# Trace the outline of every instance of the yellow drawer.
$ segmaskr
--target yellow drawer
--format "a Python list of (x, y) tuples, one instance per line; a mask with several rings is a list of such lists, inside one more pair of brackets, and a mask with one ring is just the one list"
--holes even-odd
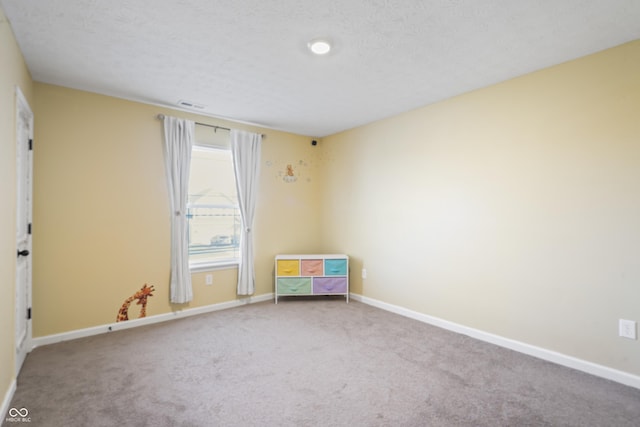
[(300, 276), (300, 271), (299, 260), (277, 260), (277, 276)]

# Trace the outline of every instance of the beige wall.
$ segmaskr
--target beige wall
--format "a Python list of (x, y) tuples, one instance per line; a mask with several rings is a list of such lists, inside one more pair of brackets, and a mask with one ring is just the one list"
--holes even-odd
[[(326, 161), (323, 223), (331, 229), (324, 241), (325, 248), (338, 248), (352, 256), (352, 290), (366, 296), (474, 328), (635, 374), (640, 375), (640, 342), (617, 337), (618, 318), (640, 320), (640, 40), (619, 47), (477, 91), (324, 139), (322, 143)], [(359, 279), (362, 265), (368, 270), (368, 279)]]
[(16, 145), (15, 141), (16, 117), (16, 86), (20, 88), (32, 107), (32, 81), (7, 20), (2, 9), (0, 7), (0, 199), (2, 203), (0, 210), (0, 403), (15, 377), (15, 332), (14, 328), (15, 304), (16, 220)]
[[(182, 307), (168, 303), (169, 221), (161, 142), (161, 125), (154, 115), (162, 113), (265, 133), (257, 225), (257, 295), (272, 292), (273, 255), (285, 252), (343, 252), (351, 255), (352, 291), (369, 297), (640, 376), (640, 342), (616, 337), (618, 318), (640, 320), (640, 269), (637, 257), (640, 244), (640, 78), (640, 42), (635, 42), (330, 137), (313, 148), (306, 137), (247, 126), (45, 84), (33, 85), (8, 25), (0, 9), (0, 195), (6, 202), (0, 212), (0, 392), (6, 391), (14, 378), (15, 208), (15, 85), (20, 85), (35, 113), (34, 290), (34, 337), (112, 323), (122, 301), (146, 282), (158, 289), (149, 301), (148, 315), (235, 300), (236, 269), (214, 270), (214, 286), (204, 286), (204, 273), (194, 273), (194, 302)], [(289, 184), (282, 179), (288, 163), (294, 166), (298, 181)], [(368, 279), (360, 279), (360, 268), (367, 267)]]
[[(193, 274), (194, 300), (189, 304), (173, 306), (169, 302), (170, 223), (162, 147), (162, 123), (154, 117), (159, 113), (183, 117), (202, 122), (257, 131), (267, 135), (263, 143), (261, 185), (256, 224), (256, 253), (257, 295), (272, 293), (273, 257), (280, 252), (307, 251), (319, 247), (318, 172), (317, 151), (305, 137), (221, 121), (157, 107), (45, 84), (37, 83), (35, 87), (36, 145), (34, 156), (34, 275), (33, 318), (34, 338), (113, 322), (123, 301), (146, 283), (153, 284), (157, 292), (148, 300), (147, 315), (235, 300), (237, 268), (213, 270), (213, 286), (205, 286), (205, 273)], [(282, 178), (288, 164), (293, 164), (299, 179), (294, 183), (285, 183)], [(131, 305), (130, 318), (137, 318), (139, 306)]]

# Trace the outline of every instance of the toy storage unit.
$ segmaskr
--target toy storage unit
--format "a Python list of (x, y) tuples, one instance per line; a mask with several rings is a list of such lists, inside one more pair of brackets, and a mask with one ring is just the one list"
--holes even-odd
[(348, 277), (349, 269), (349, 259), (347, 255), (341, 254), (302, 254), (298, 255), (277, 255), (275, 259), (275, 304), (280, 296), (302, 296), (325, 295), (344, 295), (348, 304), (349, 298), (349, 281)]

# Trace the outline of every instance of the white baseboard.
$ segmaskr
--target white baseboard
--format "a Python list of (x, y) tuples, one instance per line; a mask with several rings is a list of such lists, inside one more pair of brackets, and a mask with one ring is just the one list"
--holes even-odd
[(635, 375), (604, 366), (546, 349), (496, 335), (476, 329), (407, 309), (403, 307), (387, 303), (357, 294), (351, 294), (350, 298), (375, 307), (461, 334), (541, 359), (620, 383), (629, 386), (640, 389), (640, 376)]
[[(635, 375), (553, 351), (514, 340), (462, 325), (357, 294), (351, 293), (350, 299), (448, 330), (535, 357), (636, 388), (640, 389), (640, 376)], [(146, 325), (158, 323), (174, 319), (211, 312), (274, 299), (272, 293), (201, 307), (188, 309), (137, 319), (109, 324), (36, 338), (32, 339), (32, 348), (64, 341)], [(16, 385), (14, 380), (4, 399), (2, 409), (5, 414), (14, 394)]]
[(273, 300), (274, 295), (271, 293), (257, 296), (253, 296), (201, 307), (186, 309), (137, 319), (133, 319), (123, 322), (116, 322), (109, 324), (40, 337), (31, 339), (32, 349), (37, 347), (80, 338), (121, 330), (152, 324), (159, 323), (179, 318), (187, 317), (195, 315), (207, 313), (264, 301)]
[(10, 405), (16, 390), (17, 384), (15, 378), (11, 383), (3, 399), (2, 404), (0, 408), (0, 420), (4, 419), (7, 415)]

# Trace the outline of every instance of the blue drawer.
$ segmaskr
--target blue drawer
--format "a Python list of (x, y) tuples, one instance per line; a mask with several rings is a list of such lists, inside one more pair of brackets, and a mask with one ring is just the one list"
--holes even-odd
[(347, 275), (347, 259), (325, 259), (325, 265), (324, 274), (325, 276), (340, 275)]

